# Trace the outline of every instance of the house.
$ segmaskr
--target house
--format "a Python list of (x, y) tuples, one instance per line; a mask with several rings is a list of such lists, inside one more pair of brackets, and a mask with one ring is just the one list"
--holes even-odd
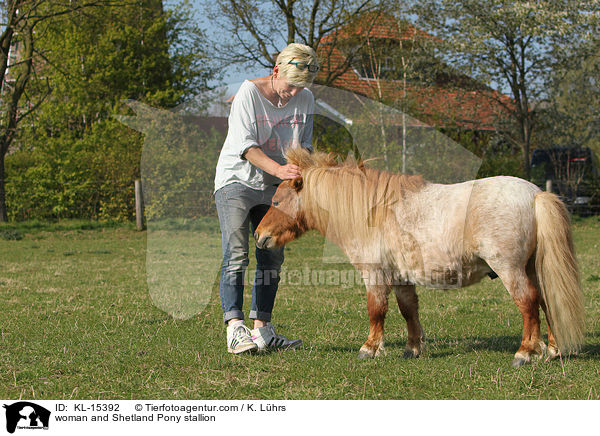
[(458, 73), (433, 57), (431, 47), (436, 41), (434, 37), (390, 15), (370, 11), (351, 23), (330, 33), (320, 41), (318, 51), (324, 62), (317, 78), (319, 82), (382, 102), (405, 112), (424, 125), (437, 127), (446, 131), (453, 130), (472, 131), (477, 137), (495, 131), (498, 119), (503, 117), (505, 112), (502, 105), (494, 101), (490, 96), (510, 104), (510, 98), (499, 93), (463, 74)]

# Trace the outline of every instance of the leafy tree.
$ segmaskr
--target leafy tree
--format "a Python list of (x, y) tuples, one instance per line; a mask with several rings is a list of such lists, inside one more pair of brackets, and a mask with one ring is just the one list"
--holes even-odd
[[(568, 65), (553, 70), (548, 82), (548, 97), (543, 108), (539, 111), (540, 131), (538, 138), (538, 148), (555, 148), (546, 152), (552, 164), (553, 172), (552, 178), (557, 182), (553, 188), (563, 195), (574, 198), (580, 190), (591, 195), (592, 191), (587, 184), (594, 182), (598, 185), (597, 162), (597, 158), (594, 165), (579, 159), (587, 153), (580, 148), (589, 147), (598, 157), (600, 153), (600, 59), (597, 55), (600, 49), (600, 40), (595, 32), (596, 38), (590, 40), (576, 41), (569, 47), (561, 47), (562, 52), (568, 54), (570, 59)], [(540, 168), (544, 178), (547, 174)]]
[[(578, 41), (571, 47), (566, 49), (570, 56), (569, 64), (554, 69), (547, 83), (548, 95), (545, 106), (540, 112), (540, 119), (543, 127), (540, 144), (547, 147), (590, 147), (600, 156), (600, 58), (598, 54), (600, 50), (600, 40), (596, 34), (596, 39), (585, 41)], [(565, 52), (565, 47), (560, 48)]]
[[(38, 108), (49, 91), (35, 92), (37, 99), (30, 97), (31, 79), (37, 77), (37, 69), (40, 52), (37, 45), (45, 25), (61, 17), (66, 16), (76, 11), (98, 6), (111, 4), (112, 0), (71, 1), (67, 3), (59, 3), (48, 0), (5, 0), (0, 3), (0, 14), (2, 18), (2, 31), (0, 35), (0, 83), (2, 87), (0, 95), (2, 110), (0, 121), (0, 222), (7, 221), (5, 158), (17, 134), (19, 123)], [(16, 47), (20, 48), (17, 59), (11, 59), (11, 53)]]
[(444, 42), (442, 55), (476, 78), (510, 93), (511, 100), (507, 100), (499, 93), (490, 92), (488, 96), (504, 107), (510, 118), (510, 125), (501, 127), (507, 139), (521, 148), (524, 173), (528, 176), (530, 169), (529, 156), (537, 120), (535, 115), (538, 103), (545, 97), (545, 80), (557, 64), (565, 61), (556, 47), (565, 46), (570, 39), (584, 38), (588, 31), (589, 20), (597, 13), (598, 3), (591, 0), (560, 1), (548, 0), (534, 2), (522, 0), (428, 0), (422, 10), (424, 21), (428, 23), (429, 31), (437, 35)]
[[(154, 106), (172, 107), (190, 98), (206, 86), (212, 75), (206, 64), (201, 46), (202, 36), (185, 4), (176, 11), (164, 11), (161, 1), (148, 0), (119, 6), (79, 10), (47, 24), (38, 43), (40, 55), (43, 59), (43, 74), (52, 92), (35, 112), (31, 123), (21, 130), (17, 147), (9, 165), (15, 184), (8, 194), (16, 218), (27, 218), (32, 216), (48, 218), (74, 217), (127, 219), (132, 216), (134, 207), (133, 180), (138, 177), (142, 138), (139, 134), (128, 129), (113, 117), (124, 111), (123, 100), (138, 100)], [(29, 195), (23, 197), (23, 190), (28, 190)]]
[[(269, 69), (274, 66), (277, 54), (286, 45), (293, 42), (306, 44), (319, 51), (321, 57), (320, 61), (323, 73), (319, 78), (320, 83), (328, 85), (350, 68), (354, 59), (351, 55), (341, 64), (334, 67), (330, 60), (335, 49), (338, 35), (332, 32), (353, 22), (358, 15), (370, 11), (386, 10), (398, 6), (398, 1), (368, 0), (318, 0), (314, 1), (300, 0), (202, 0), (201, 5), (207, 12), (207, 19), (218, 29), (211, 38), (215, 58), (225, 66), (238, 65), (238, 66), (261, 65)], [(326, 36), (334, 37), (326, 40)]]

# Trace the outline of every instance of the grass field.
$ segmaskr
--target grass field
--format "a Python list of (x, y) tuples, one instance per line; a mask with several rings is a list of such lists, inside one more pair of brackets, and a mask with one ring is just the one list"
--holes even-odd
[[(210, 273), (203, 272), (205, 281), (213, 283), (204, 311), (186, 320), (176, 319), (155, 306), (146, 279), (147, 232), (137, 232), (130, 226), (104, 225), (76, 222), (48, 225), (37, 223), (0, 226), (0, 397), (8, 399), (454, 399), (600, 399), (600, 371), (600, 222), (597, 217), (573, 222), (586, 302), (587, 324), (586, 342), (579, 356), (551, 362), (542, 361), (513, 370), (510, 363), (520, 341), (521, 317), (499, 280), (487, 280), (467, 289), (443, 291), (419, 288), (421, 320), (427, 335), (427, 350), (420, 359), (410, 360), (401, 359), (406, 338), (405, 324), (396, 307), (391, 305), (386, 324), (386, 356), (373, 360), (357, 360), (357, 354), (369, 331), (364, 287), (353, 281), (348, 264), (323, 264), (323, 238), (311, 233), (286, 247), (286, 279), (278, 294), (274, 322), (280, 333), (304, 339), (304, 348), (296, 351), (253, 356), (235, 356), (227, 354), (217, 284)], [(200, 226), (168, 230), (168, 238), (177, 249), (176, 255), (193, 265), (195, 246), (185, 243), (193, 237), (218, 245), (219, 235), (216, 222), (206, 221)], [(305, 271), (318, 273), (309, 286), (299, 277)], [(249, 306), (249, 291), (246, 297), (246, 314)]]

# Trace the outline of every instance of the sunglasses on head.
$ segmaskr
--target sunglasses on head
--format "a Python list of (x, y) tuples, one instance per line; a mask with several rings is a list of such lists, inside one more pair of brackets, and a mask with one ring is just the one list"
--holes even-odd
[(319, 71), (319, 66), (315, 65), (308, 64), (303, 62), (295, 62), (289, 61), (288, 64), (295, 65), (300, 71), (304, 71), (307, 67), (309, 72), (314, 73)]

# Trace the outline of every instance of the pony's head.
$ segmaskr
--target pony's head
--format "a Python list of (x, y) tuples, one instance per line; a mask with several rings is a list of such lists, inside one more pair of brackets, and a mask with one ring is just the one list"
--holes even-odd
[(297, 238), (307, 231), (308, 227), (302, 209), (300, 192), (303, 186), (303, 181), (302, 177), (298, 177), (292, 180), (287, 180), (281, 183), (273, 197), (271, 206), (255, 231), (255, 238), (257, 247), (264, 249), (270, 249), (281, 246)]
[[(283, 245), (299, 237), (310, 228), (307, 222), (302, 203), (302, 194), (304, 183), (303, 177), (298, 177), (292, 180), (283, 181), (279, 186), (272, 200), (272, 205), (255, 231), (256, 246), (268, 249)], [(324, 168), (337, 166), (338, 162), (333, 155), (319, 152), (311, 153), (302, 148), (296, 148), (288, 150), (286, 157), (288, 162), (298, 166), (304, 175), (313, 168)]]

